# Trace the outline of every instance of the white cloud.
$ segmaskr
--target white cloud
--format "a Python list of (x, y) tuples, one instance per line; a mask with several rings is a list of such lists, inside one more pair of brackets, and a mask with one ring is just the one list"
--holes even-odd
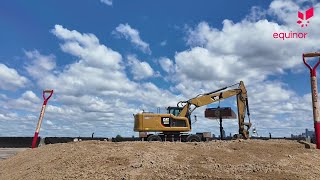
[(55, 56), (53, 55), (47, 55), (49, 56), (42, 55), (36, 50), (32, 51), (25, 51), (27, 58), (31, 60), (25, 68), (29, 74), (33, 77), (37, 79), (41, 79), (45, 77), (56, 67)]
[(3, 113), (5, 114), (0, 113), (0, 122), (1, 120), (4, 121), (9, 121), (17, 118), (18, 116), (18, 114), (14, 113)]
[(39, 112), (42, 104), (41, 101), (42, 100), (38, 97), (37, 97), (35, 93), (31, 91), (25, 91), (19, 98), (15, 99), (9, 98), (5, 100), (7, 101), (0, 101), (2, 108), (9, 110), (25, 110), (31, 112)]
[(147, 62), (138, 60), (135, 56), (131, 55), (130, 55), (127, 57), (129, 65), (131, 68), (131, 72), (133, 75), (135, 80), (139, 80), (144, 79), (150, 77), (152, 77), (154, 75), (154, 71), (151, 67)]
[(298, 3), (293, 1), (285, 0), (276, 0), (272, 2), (271, 3), (269, 7), (268, 12), (268, 13), (277, 17), (277, 20), (281, 22), (285, 22), (287, 24), (293, 24), (297, 25), (296, 22), (298, 17), (297, 16), (297, 12), (300, 8)]
[[(72, 31), (69, 30), (60, 25), (55, 25), (55, 27), (52, 31), (57, 37), (65, 41), (65, 43), (61, 45), (62, 50), (75, 56), (81, 58), (83, 62), (92, 67), (102, 68), (105, 67), (111, 68), (115, 70), (121, 69), (121, 58), (122, 58), (120, 54), (105, 46), (100, 44), (98, 39), (95, 35), (91, 34), (85, 34), (87, 33), (82, 34), (74, 30)], [(90, 51), (95, 50), (94, 53)]]
[(7, 90), (16, 90), (14, 89), (25, 87), (29, 81), (28, 80), (26, 77), (19, 75), (19, 73), (14, 69), (10, 68), (5, 65), (0, 63), (0, 81), (1, 81), (0, 85), (0, 89)]
[(101, 0), (99, 1), (107, 5), (112, 6), (113, 2), (113, 0)]
[(53, 126), (54, 125), (52, 121), (48, 120), (44, 121), (46, 122), (46, 124)]
[[(271, 36), (275, 32), (290, 32), (290, 27), (282, 26), (266, 20), (261, 20), (254, 23), (244, 21), (235, 24), (228, 20), (224, 20), (224, 25), (221, 31), (212, 28), (205, 22), (199, 24), (195, 30), (191, 32), (188, 41), (189, 45), (197, 45), (202, 46), (207, 50), (214, 55), (215, 59), (218, 59), (225, 56), (230, 56), (235, 61), (241, 63), (249, 69), (253, 68), (257, 70), (262, 70), (264, 71), (263, 75), (267, 75), (273, 73), (277, 73), (281, 72), (285, 69), (291, 68), (301, 63), (301, 52), (305, 52), (309, 49), (316, 49), (317, 47), (312, 43), (312, 39), (291, 39), (287, 40), (275, 39)], [(230, 68), (227, 63), (223, 69), (228, 71)], [(197, 51), (200, 48), (196, 47), (189, 52)], [(292, 53), (292, 49), (295, 49), (294, 53)]]
[(267, 11), (263, 9), (258, 6), (253, 6), (251, 9), (250, 14), (246, 16), (246, 20), (250, 21), (255, 22), (262, 19), (266, 19), (265, 18), (267, 14)]
[[(52, 79), (60, 92), (74, 94), (85, 93), (93, 93), (98, 92), (102, 93), (105, 91), (115, 91), (124, 92), (134, 90), (136, 85), (133, 83), (126, 77), (122, 63), (122, 56), (117, 52), (101, 44), (96, 36), (92, 34), (82, 34), (76, 31), (71, 31), (59, 25), (56, 25), (52, 32), (59, 38), (65, 42), (60, 45), (63, 51), (79, 58), (77, 62), (68, 65), (65, 69)], [(95, 87), (93, 88), (86, 88), (88, 87)]]
[(161, 67), (165, 72), (170, 73), (174, 72), (174, 65), (173, 63), (170, 59), (165, 57), (161, 57), (159, 60), (159, 63)]
[(40, 98), (36, 96), (36, 94), (34, 92), (30, 91), (26, 91), (26, 92), (22, 94), (22, 98), (25, 100), (27, 100), (31, 102), (37, 103), (41, 102)]
[(131, 43), (135, 45), (138, 48), (145, 53), (151, 54), (151, 51), (148, 43), (144, 42), (140, 37), (139, 31), (133, 28), (128, 24), (119, 24), (119, 25), (113, 32), (113, 34), (122, 36), (126, 39), (131, 41)]
[[(55, 84), (56, 92), (65, 95), (72, 95), (80, 98), (84, 94), (95, 96), (101, 96), (112, 97), (114, 101), (118, 98), (124, 98), (127, 102), (132, 100), (142, 102), (136, 98), (141, 96), (147, 88), (138, 88), (145, 85), (134, 82), (129, 79), (126, 74), (124, 63), (122, 60), (122, 56), (117, 52), (112, 50), (104, 45), (100, 44), (95, 35), (91, 34), (82, 34), (74, 30), (71, 31), (57, 24), (52, 32), (64, 42), (61, 45), (62, 50), (80, 58), (77, 62), (67, 65), (63, 71), (59, 73), (51, 80), (47, 81), (50, 84)], [(153, 71), (149, 64), (142, 62), (135, 58), (129, 55), (129, 60), (131, 64), (130, 68), (135, 71), (137, 78), (148, 77), (153, 75)], [(154, 92), (147, 96), (157, 96), (157, 93), (161, 96), (161, 92), (169, 96), (173, 96), (171, 94), (159, 89), (159, 92)], [(143, 72), (143, 75), (137, 74)], [(150, 103), (154, 103), (152, 100)]]

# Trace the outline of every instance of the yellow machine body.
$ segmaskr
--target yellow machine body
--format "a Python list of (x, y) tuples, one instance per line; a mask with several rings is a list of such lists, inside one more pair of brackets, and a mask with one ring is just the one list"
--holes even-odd
[(191, 130), (188, 118), (184, 117), (177, 117), (171, 114), (163, 114), (143, 113), (139, 113), (135, 115), (134, 130), (134, 131), (141, 132), (162, 132), (168, 131), (173, 132), (187, 132)]

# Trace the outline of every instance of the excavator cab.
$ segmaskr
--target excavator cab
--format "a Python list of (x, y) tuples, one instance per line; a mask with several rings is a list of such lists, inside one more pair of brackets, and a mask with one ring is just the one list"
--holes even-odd
[(170, 105), (167, 109), (167, 113), (170, 114), (175, 115), (173, 116), (178, 116), (181, 111), (183, 108), (181, 107), (170, 107)]
[[(174, 116), (178, 117), (178, 116), (183, 109), (183, 107), (170, 107), (170, 105), (167, 109), (167, 113), (170, 114), (174, 115)], [(190, 114), (187, 115), (187, 117), (189, 122), (190, 130), (191, 128), (191, 121)]]

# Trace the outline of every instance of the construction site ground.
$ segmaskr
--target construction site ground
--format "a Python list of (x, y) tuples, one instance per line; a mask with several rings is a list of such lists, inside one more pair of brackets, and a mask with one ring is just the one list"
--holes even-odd
[(10, 180), (11, 179), (66, 179), (319, 179), (320, 175), (320, 151), (314, 148), (314, 145), (300, 143), (296, 141), (282, 140), (233, 140), (229, 141), (216, 141), (192, 143), (172, 142), (122, 142), (90, 141), (74, 142), (62, 144), (55, 144), (42, 146), (36, 149), (26, 149), (4, 160), (0, 160), (0, 179)]
[(6, 159), (12, 156), (13, 156), (19, 152), (26, 150), (28, 148), (0, 148), (0, 160)]

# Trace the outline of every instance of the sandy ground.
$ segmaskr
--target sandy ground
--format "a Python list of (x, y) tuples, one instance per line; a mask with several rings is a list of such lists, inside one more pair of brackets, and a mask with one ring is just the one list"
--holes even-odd
[(270, 140), (266, 141), (260, 140), (236, 140), (232, 141), (224, 141), (193, 143), (167, 142), (121, 142), (117, 143), (98, 141), (75, 142), (64, 144), (47, 145), (33, 150), (29, 149), (18, 153), (18, 154), (0, 162), (0, 179), (114, 179), (319, 179), (320, 175), (320, 151), (316, 149), (306, 149), (304, 145), (295, 141), (281, 140)]
[(13, 156), (19, 152), (26, 150), (28, 148), (0, 148), (0, 160), (6, 159), (12, 156)]

